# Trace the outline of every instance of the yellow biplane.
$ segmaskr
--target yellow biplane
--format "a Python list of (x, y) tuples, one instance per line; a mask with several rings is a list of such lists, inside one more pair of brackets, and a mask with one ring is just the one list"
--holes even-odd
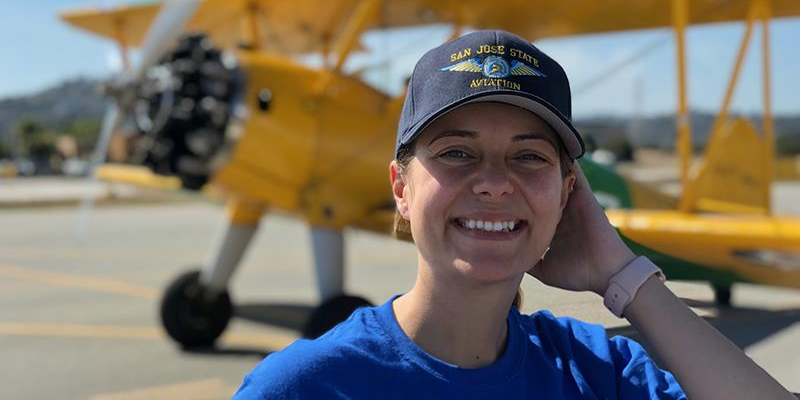
[[(108, 165), (96, 169), (99, 178), (156, 186), (198, 189), (209, 183), (228, 195), (228, 225), (211, 263), (202, 271), (189, 271), (170, 284), (161, 304), (162, 321), (171, 337), (185, 346), (210, 345), (224, 331), (232, 312), (227, 286), (261, 219), (269, 209), (292, 213), (309, 221), (321, 305), (313, 313), (303, 334), (315, 337), (368, 301), (344, 293), (343, 229), (351, 227), (389, 233), (395, 210), (386, 174), (403, 97), (391, 97), (362, 82), (357, 74), (344, 74), (343, 66), (353, 52), (360, 50), (359, 38), (369, 30), (449, 23), (456, 38), (464, 29), (503, 28), (532, 40), (561, 36), (668, 27), (674, 27), (679, 81), (678, 134), (683, 194), (675, 199), (626, 179), (586, 159), (581, 162), (599, 200), (609, 206), (608, 218), (637, 252), (651, 256), (672, 278), (706, 280), (714, 284), (719, 302), (729, 301), (731, 283), (746, 282), (800, 288), (800, 220), (771, 216), (769, 193), (773, 149), (768, 45), (764, 49), (764, 125), (760, 131), (746, 120), (728, 118), (727, 110), (755, 23), (763, 24), (763, 41), (767, 44), (769, 19), (800, 16), (800, 2), (792, 0), (709, 0), (573, 1), (551, 2), (532, 0), (497, 3), (467, 0), (342, 0), (323, 2), (308, 0), (173, 0), (163, 3), (64, 13), (62, 19), (75, 26), (118, 42), (126, 70), (108, 83), (107, 91), (113, 99), (101, 133), (93, 164), (102, 164), (108, 140), (125, 115), (132, 115), (138, 129), (133, 155), (144, 167)], [(691, 139), (686, 95), (684, 33), (688, 25), (744, 21), (747, 27), (727, 93), (703, 163), (692, 170), (688, 164)], [(319, 55), (323, 63), (315, 69), (292, 58), (310, 54)], [(126, 58), (130, 47), (141, 47), (141, 61), (135, 66)]]

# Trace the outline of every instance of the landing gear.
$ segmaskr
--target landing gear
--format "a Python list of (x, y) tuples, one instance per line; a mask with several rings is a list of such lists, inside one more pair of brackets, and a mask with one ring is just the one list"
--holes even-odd
[[(232, 200), (229, 204), (229, 221), (208, 268), (202, 271), (196, 270), (187, 272), (180, 276), (168, 287), (161, 304), (161, 320), (170, 337), (186, 348), (212, 346), (228, 325), (233, 313), (233, 308), (227, 289), (234, 272), (257, 229), (265, 207)], [(364, 298), (346, 295), (344, 291), (344, 240), (341, 230), (318, 227), (312, 227), (312, 233), (317, 288), (322, 303), (312, 312), (303, 330), (303, 337), (316, 338), (347, 318), (358, 308), (373, 305)]]
[(212, 346), (217, 338), (223, 333), (233, 313), (233, 308), (227, 288), (235, 269), (257, 230), (259, 220), (264, 211), (263, 207), (231, 200), (229, 204), (229, 223), (222, 235), (219, 245), (208, 268), (203, 271), (195, 270), (189, 271), (178, 277), (167, 289), (161, 305), (161, 316), (162, 322), (169, 335), (177, 342), (185, 347), (203, 347)]
[(713, 289), (715, 298), (715, 303), (720, 306), (726, 306), (726, 307), (731, 305), (731, 296), (732, 286), (728, 284), (729, 285), (717, 284), (712, 284)]
[(311, 234), (312, 244), (314, 251), (314, 259), (317, 289), (322, 302), (312, 313), (303, 331), (303, 337), (314, 338), (320, 336), (339, 323), (345, 320), (358, 308), (373, 305), (361, 297), (346, 295), (344, 291), (344, 238), (341, 230), (321, 227), (312, 227)]
[(166, 291), (161, 304), (161, 320), (169, 336), (186, 348), (211, 346), (226, 328), (231, 317), (233, 308), (227, 290), (212, 295), (200, 281), (200, 270), (194, 270), (184, 273), (172, 282)]
[(361, 297), (345, 295), (339, 295), (328, 300), (319, 305), (312, 313), (303, 331), (303, 336), (307, 338), (317, 338), (341, 322), (346, 320), (357, 308), (373, 306), (369, 301)]

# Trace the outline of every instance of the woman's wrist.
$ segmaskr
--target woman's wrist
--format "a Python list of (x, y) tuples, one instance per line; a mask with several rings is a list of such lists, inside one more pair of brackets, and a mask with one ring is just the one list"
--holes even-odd
[(637, 257), (628, 247), (622, 244), (622, 246), (606, 251), (603, 257), (598, 258), (597, 263), (598, 278), (593, 291), (599, 295), (604, 296), (607, 290), (611, 278)]
[(608, 286), (604, 295), (604, 305), (616, 316), (621, 319), (626, 308), (635, 298), (641, 286), (651, 277), (655, 275), (664, 282), (665, 278), (660, 268), (643, 256), (639, 256), (633, 260), (617, 273), (611, 277)]

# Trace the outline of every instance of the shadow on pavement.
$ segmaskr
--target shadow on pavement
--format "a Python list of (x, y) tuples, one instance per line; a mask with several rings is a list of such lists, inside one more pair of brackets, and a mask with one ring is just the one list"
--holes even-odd
[[(743, 307), (721, 307), (712, 302), (699, 301), (688, 299), (682, 299), (689, 307), (704, 309), (716, 315), (712, 317), (702, 317), (740, 348), (745, 349), (783, 330), (800, 321), (800, 309), (768, 310)], [(649, 347), (637, 330), (630, 326), (607, 329), (607, 336), (621, 335), (631, 338), (644, 345), (648, 351), (652, 355)]]
[(252, 356), (261, 360), (272, 352), (263, 349), (236, 347), (230, 347), (220, 348), (214, 347), (188, 348), (184, 347), (182, 350), (187, 353), (202, 355), (209, 355), (218, 356), (222, 355), (239, 356)]
[[(234, 313), (235, 317), (261, 324), (284, 328), (300, 333), (314, 308), (310, 306), (297, 304), (261, 303), (235, 305)], [(272, 353), (274, 349), (222, 346), (224, 347), (182, 347), (183, 352), (201, 355), (224, 356), (253, 356), (261, 359)]]
[(315, 308), (311, 306), (297, 304), (261, 303), (254, 303), (250, 304), (240, 304), (235, 307), (235, 316), (249, 321), (276, 326), (301, 332), (307, 320)]

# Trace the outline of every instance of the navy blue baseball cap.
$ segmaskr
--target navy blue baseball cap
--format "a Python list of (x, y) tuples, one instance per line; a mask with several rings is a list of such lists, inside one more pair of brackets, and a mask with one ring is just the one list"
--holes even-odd
[(527, 41), (511, 33), (497, 30), (486, 30), (470, 33), (430, 50), (418, 61), (411, 76), (398, 128), (395, 157), (403, 145), (409, 144), (422, 131), (437, 118), (462, 105), (477, 102), (501, 102), (527, 109), (547, 122), (558, 134), (570, 157), (576, 159), (584, 154), (584, 142), (571, 122), (571, 95), (568, 79), (563, 69), (558, 63)]

